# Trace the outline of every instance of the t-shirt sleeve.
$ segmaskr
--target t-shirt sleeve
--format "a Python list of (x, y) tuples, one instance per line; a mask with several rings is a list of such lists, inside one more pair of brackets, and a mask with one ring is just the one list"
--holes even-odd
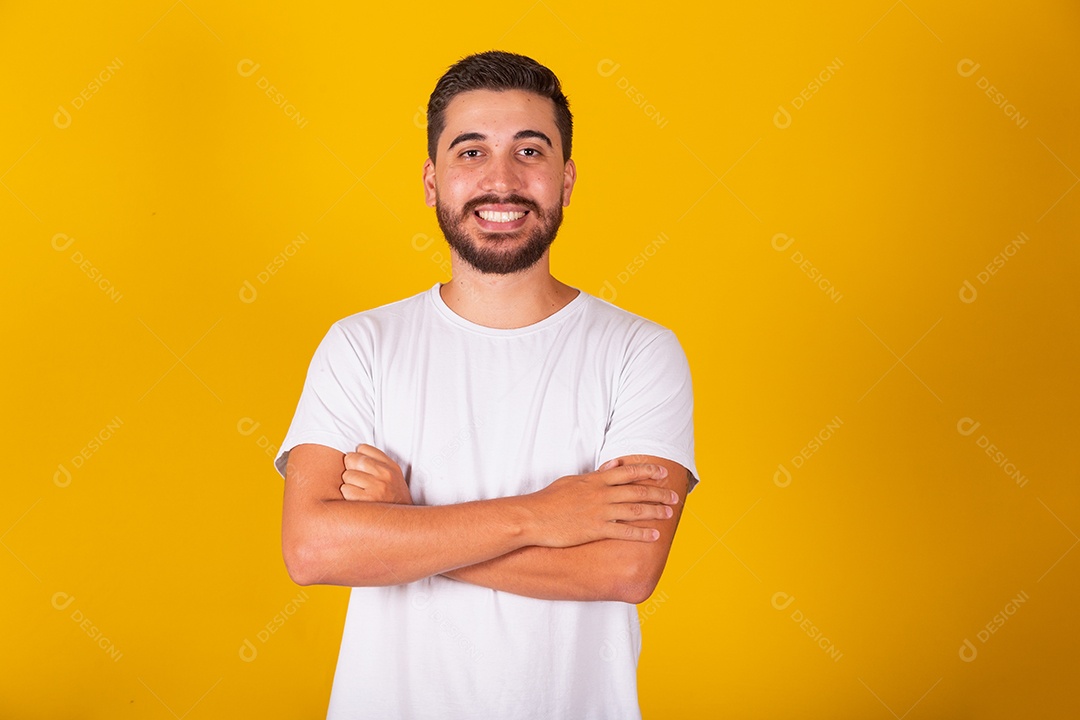
[(694, 457), (693, 400), (691, 377), (687, 359), (674, 333), (665, 329), (640, 347), (631, 349), (624, 361), (620, 374), (614, 405), (598, 464), (626, 455), (639, 454), (652, 455), (677, 462), (687, 468), (691, 475), (690, 490), (698, 484), (698, 473)]
[(361, 343), (336, 322), (320, 342), (312, 358), (294, 416), (274, 462), (276, 470), (284, 477), (289, 451), (295, 446), (306, 443), (314, 443), (332, 447), (344, 453), (351, 452), (361, 443), (374, 444), (374, 395), (370, 356)]

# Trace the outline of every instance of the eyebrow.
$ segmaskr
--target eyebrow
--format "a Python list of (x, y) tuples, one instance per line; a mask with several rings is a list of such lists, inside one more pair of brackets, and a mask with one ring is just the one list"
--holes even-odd
[[(551, 140), (545, 133), (537, 130), (526, 129), (519, 131), (514, 135), (513, 140), (518, 140), (528, 138), (534, 138), (542, 140), (550, 147), (553, 147)], [(483, 141), (487, 139), (487, 136), (478, 132), (468, 132), (457, 135), (448, 147), (448, 150), (453, 148), (460, 143), (472, 141)]]
[(518, 140), (526, 138), (534, 138), (543, 140), (549, 147), (553, 147), (551, 140), (545, 133), (535, 130), (522, 130), (515, 134), (514, 140)]
[(448, 150), (463, 142), (474, 141), (481, 141), (486, 140), (486, 136), (477, 132), (471, 132), (469, 133), (463, 133), (454, 138), (448, 147)]

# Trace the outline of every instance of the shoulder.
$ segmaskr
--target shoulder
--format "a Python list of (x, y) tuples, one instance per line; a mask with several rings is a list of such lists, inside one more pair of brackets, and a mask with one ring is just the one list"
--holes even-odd
[(399, 321), (427, 309), (430, 304), (430, 296), (433, 291), (432, 287), (409, 297), (355, 313), (338, 320), (335, 325), (345, 329), (384, 322)]
[(584, 307), (584, 321), (589, 332), (599, 338), (605, 338), (618, 343), (630, 350), (639, 350), (656, 344), (681, 349), (674, 332), (659, 323), (626, 310), (600, 298), (582, 291)]
[(332, 323), (322, 336), (317, 353), (321, 355), (370, 357), (376, 345), (401, 333), (402, 328), (414, 326), (422, 314), (428, 310), (430, 289), (410, 297), (351, 314)]
[(336, 332), (349, 337), (361, 338), (375, 335), (413, 321), (421, 314), (429, 310), (431, 303), (430, 299), (431, 289), (427, 289), (409, 297), (372, 308), (357, 312), (342, 318), (333, 323), (330, 329), (331, 333)]

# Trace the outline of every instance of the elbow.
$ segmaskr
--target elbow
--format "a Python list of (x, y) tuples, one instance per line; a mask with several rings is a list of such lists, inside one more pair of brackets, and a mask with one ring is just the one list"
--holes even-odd
[(617, 600), (623, 602), (631, 604), (641, 604), (648, 600), (654, 592), (656, 585), (647, 581), (639, 580), (623, 584), (617, 591)]
[(298, 552), (286, 550), (283, 553), (286, 570), (291, 580), (298, 585), (303, 586), (312, 585), (311, 574), (305, 562), (300, 558)]
[(322, 574), (317, 567), (316, 554), (309, 544), (300, 539), (283, 537), (282, 548), (284, 562), (289, 576), (294, 583), (301, 586), (308, 586), (316, 584), (322, 580)]
[(610, 590), (611, 599), (631, 604), (640, 604), (646, 601), (653, 593), (658, 583), (662, 569), (657, 570), (651, 563), (637, 561), (621, 564)]
[(317, 539), (304, 536), (294, 537), (283, 536), (282, 549), (284, 562), (290, 579), (299, 586), (328, 585), (350, 587), (392, 585), (401, 583), (390, 569), (380, 563), (350, 564), (328, 544)]
[(286, 569), (291, 580), (296, 584), (302, 586), (308, 586), (316, 584), (316, 574), (309, 569), (308, 566), (286, 561)]

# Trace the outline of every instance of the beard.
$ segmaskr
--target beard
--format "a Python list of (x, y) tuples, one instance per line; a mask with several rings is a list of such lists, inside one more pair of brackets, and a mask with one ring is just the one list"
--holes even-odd
[[(539, 261), (555, 239), (563, 217), (561, 200), (553, 209), (542, 210), (536, 203), (521, 196), (513, 195), (503, 198), (491, 195), (471, 199), (458, 215), (436, 197), (436, 214), (439, 225), (449, 246), (470, 266), (482, 273), (502, 275), (516, 273), (529, 269)], [(478, 231), (478, 239), (474, 241), (466, 227), (477, 208), (483, 205), (503, 203), (524, 207), (537, 221), (537, 226), (530, 231), (504, 232), (497, 233)], [(524, 244), (520, 243), (521, 237), (525, 237)]]

